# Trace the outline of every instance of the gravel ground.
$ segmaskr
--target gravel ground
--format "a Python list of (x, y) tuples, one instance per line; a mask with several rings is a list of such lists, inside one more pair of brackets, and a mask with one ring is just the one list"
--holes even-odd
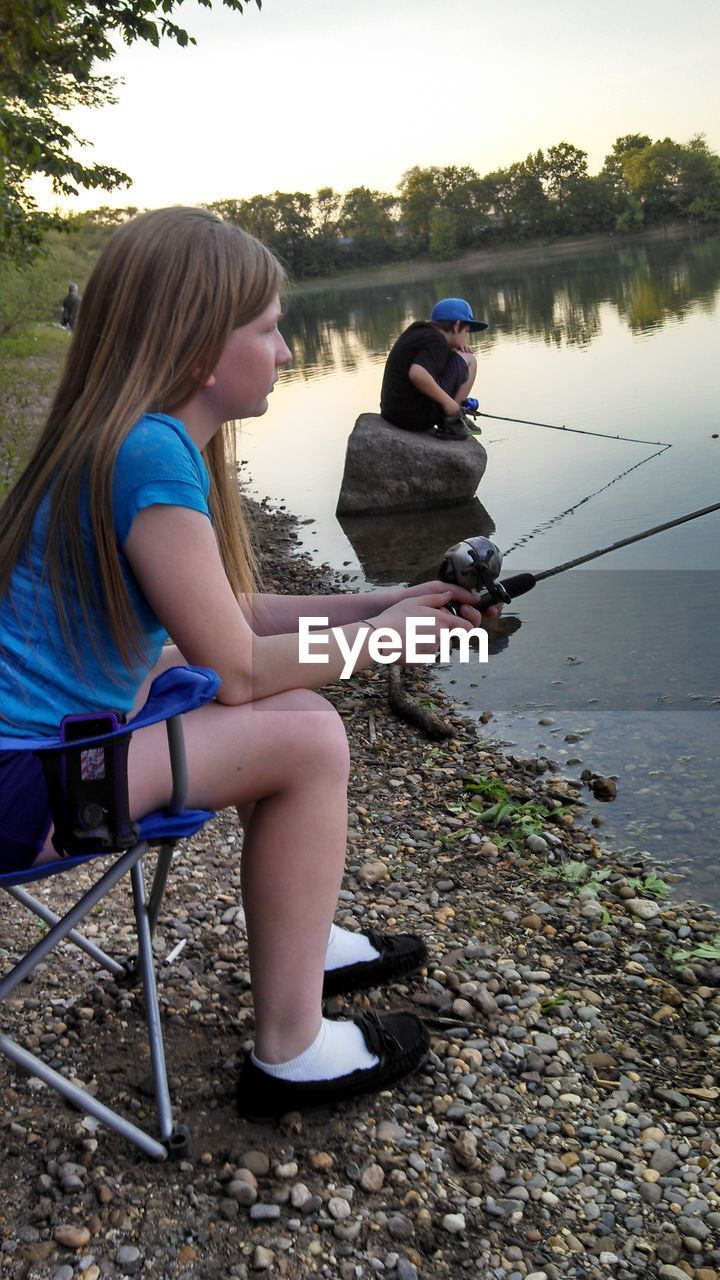
[[(717, 1280), (720, 1272), (720, 1140), (715, 1076), (720, 1040), (718, 921), (706, 907), (669, 900), (646, 864), (634, 865), (604, 851), (582, 820), (582, 796), (551, 764), (506, 757), (417, 673), (409, 681), (417, 697), (431, 699), (455, 728), (455, 738), (438, 746), (393, 717), (387, 707), (385, 674), (378, 670), (328, 693), (346, 723), (353, 756), (347, 870), (337, 920), (352, 929), (372, 924), (422, 933), (432, 960), (416, 981), (354, 998), (360, 1008), (411, 1008), (426, 1019), (434, 1040), (425, 1072), (386, 1094), (265, 1127), (238, 1120), (232, 1091), (241, 1050), (252, 1040), (252, 1008), (238, 867), (241, 836), (234, 814), (226, 811), (181, 850), (157, 937), (162, 1007), (175, 1114), (192, 1128), (193, 1159), (155, 1165), (1, 1060), (0, 1276), (36, 1280), (131, 1276), (239, 1279), (254, 1274), (409, 1280), (467, 1274), (510, 1280), (652, 1276), (668, 1280)], [(152, 1124), (140, 996), (122, 991), (66, 949), (12, 999), (9, 1020), (15, 1037), (59, 1063), (118, 1107)], [(270, 589), (326, 590), (331, 576), (294, 553), (293, 521), (261, 507), (256, 512)], [(131, 929), (128, 897), (117, 891), (96, 925), (120, 953)], [(27, 935), (27, 918), (2, 905), (0, 971)]]

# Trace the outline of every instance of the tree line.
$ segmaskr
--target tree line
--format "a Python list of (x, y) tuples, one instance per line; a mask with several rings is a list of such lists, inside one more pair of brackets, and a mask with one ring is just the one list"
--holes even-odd
[[(632, 232), (680, 221), (709, 225), (720, 223), (720, 158), (699, 134), (684, 145), (669, 138), (653, 142), (647, 135), (633, 134), (617, 138), (598, 175), (589, 174), (587, 153), (565, 141), (484, 176), (467, 166), (415, 166), (405, 171), (394, 194), (357, 186), (342, 194), (324, 186), (315, 193), (277, 192), (212, 202), (206, 206), (258, 237), (284, 262), (294, 279), (330, 275), (343, 269), (423, 258), (445, 261), (476, 249), (587, 234)], [(103, 208), (66, 218), (62, 227), (99, 248), (108, 231), (139, 210)]]
[(668, 138), (653, 142), (647, 135), (631, 134), (617, 138), (598, 175), (589, 174), (587, 153), (565, 141), (504, 168), (482, 176), (469, 166), (410, 167), (392, 195), (358, 185), (343, 195), (326, 186), (315, 194), (282, 192), (214, 202), (209, 207), (257, 236), (280, 256), (295, 277), (329, 274), (344, 267), (370, 265), (423, 256), (442, 261), (478, 248), (554, 237), (632, 231), (680, 220), (711, 223), (720, 221), (720, 158), (699, 134), (684, 145)]

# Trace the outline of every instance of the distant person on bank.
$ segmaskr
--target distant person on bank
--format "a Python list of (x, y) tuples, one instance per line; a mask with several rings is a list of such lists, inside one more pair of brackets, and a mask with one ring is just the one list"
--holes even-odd
[(73, 330), (80, 303), (80, 296), (78, 290), (78, 286), (71, 282), (68, 287), (68, 292), (64, 299), (62, 304), (61, 327), (71, 330)]
[(427, 432), (437, 427), (437, 434), (446, 439), (467, 439), (471, 430), (461, 406), (475, 383), (477, 361), (468, 344), (469, 334), (488, 328), (486, 323), (475, 319), (469, 303), (460, 297), (439, 300), (433, 307), (430, 320), (413, 322), (397, 339), (387, 358), (381, 392), (381, 415), (396, 427), (415, 432)]

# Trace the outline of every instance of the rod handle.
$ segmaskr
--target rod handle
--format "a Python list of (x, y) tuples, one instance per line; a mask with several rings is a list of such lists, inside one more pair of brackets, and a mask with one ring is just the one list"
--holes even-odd
[[(532, 573), (526, 572), (500, 581), (512, 600), (530, 591), (538, 581)], [(483, 591), (474, 605), (480, 612), (484, 612), (497, 602), (492, 597), (488, 591)], [(457, 602), (451, 602), (447, 610), (457, 615), (460, 607)]]

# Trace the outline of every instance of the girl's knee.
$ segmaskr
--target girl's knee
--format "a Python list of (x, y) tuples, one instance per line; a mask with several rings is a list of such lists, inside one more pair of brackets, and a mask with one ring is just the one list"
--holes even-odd
[(286, 701), (287, 714), (285, 744), (290, 747), (300, 767), (314, 771), (322, 771), (324, 776), (347, 777), (350, 765), (349, 747), (345, 728), (341, 718), (333, 706), (322, 696), (309, 690), (296, 690), (282, 696)]

